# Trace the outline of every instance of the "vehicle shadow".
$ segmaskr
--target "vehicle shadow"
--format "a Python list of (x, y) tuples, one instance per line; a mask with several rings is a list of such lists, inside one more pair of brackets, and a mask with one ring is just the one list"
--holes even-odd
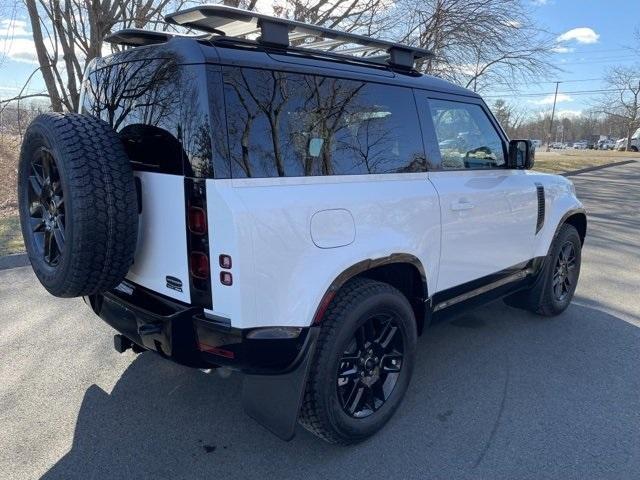
[(94, 384), (86, 392), (79, 412), (72, 447), (42, 478), (46, 479), (71, 478), (365, 478), (630, 478), (640, 473), (640, 378), (637, 367), (640, 357), (640, 327), (593, 308), (573, 305), (558, 318), (543, 319), (496, 302), (453, 320), (435, 325), (419, 340), (417, 369), (404, 403), (385, 429), (372, 439), (356, 446), (338, 447), (326, 444), (301, 429), (291, 443), (280, 441), (243, 414), (240, 404), (241, 375), (225, 379), (175, 365), (147, 352), (136, 357), (109, 394)]

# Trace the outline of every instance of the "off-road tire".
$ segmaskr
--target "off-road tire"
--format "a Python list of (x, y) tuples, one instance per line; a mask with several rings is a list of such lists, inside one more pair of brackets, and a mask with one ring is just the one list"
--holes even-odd
[[(374, 434), (384, 426), (400, 405), (410, 381), (415, 361), (415, 349), (417, 334), (415, 317), (412, 308), (404, 295), (391, 285), (365, 278), (357, 278), (350, 281), (339, 290), (322, 319), (321, 328), (308, 378), (302, 406), (299, 416), (299, 423), (309, 431), (328, 442), (336, 444), (347, 444), (359, 442)], [(391, 309), (397, 313), (404, 349), (403, 367), (393, 390), (382, 407), (366, 418), (357, 419), (349, 417), (343, 410), (337, 398), (336, 371), (340, 356), (356, 329), (365, 321), (368, 315), (380, 308)]]
[[(73, 113), (45, 113), (35, 118), (26, 131), (20, 154), (18, 181), (19, 210), (25, 246), (35, 274), (44, 287), (52, 294), (59, 297), (73, 297), (93, 294), (109, 290), (121, 282), (132, 263), (136, 245), (138, 225), (136, 188), (130, 163), (117, 134), (108, 124), (96, 118)], [(58, 260), (54, 266), (44, 258), (34, 233), (34, 225), (33, 210), (45, 211), (43, 206), (32, 200), (38, 196), (32, 183), (34, 177), (33, 160), (38, 155), (52, 157), (57, 171), (56, 189), (60, 189), (63, 200), (64, 234), (62, 245), (58, 250)]]
[[(575, 227), (569, 224), (563, 224), (553, 241), (546, 258), (533, 286), (530, 290), (519, 292), (505, 299), (506, 304), (518, 308), (522, 308), (543, 316), (556, 316), (563, 312), (569, 305), (574, 295), (579, 277), (581, 261), (581, 250), (582, 244), (579, 234)], [(564, 298), (558, 299), (554, 293), (554, 273), (561, 250), (568, 242), (572, 244), (575, 255), (575, 274), (571, 287)]]

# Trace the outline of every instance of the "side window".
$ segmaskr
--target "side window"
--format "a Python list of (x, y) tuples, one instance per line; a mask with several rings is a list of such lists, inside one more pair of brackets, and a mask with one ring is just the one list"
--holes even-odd
[(244, 68), (225, 68), (223, 75), (227, 110), (227, 121), (233, 177), (268, 177), (372, 174), (425, 171), (426, 167), (418, 118), (412, 91), (405, 88), (373, 84), (358, 81)]
[(429, 104), (442, 161), (442, 168), (446, 170), (467, 169), (499, 168), (505, 166), (505, 158), (503, 142), (484, 111), (479, 105), (435, 99), (430, 99)]

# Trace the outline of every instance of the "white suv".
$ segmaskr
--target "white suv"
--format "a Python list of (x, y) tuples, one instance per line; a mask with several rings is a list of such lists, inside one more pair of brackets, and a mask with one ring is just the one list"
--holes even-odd
[(231, 367), (244, 373), (244, 410), (283, 439), (293, 437), (296, 421), (329, 442), (348, 443), (362, 440), (380, 429), (400, 405), (414, 368), (417, 337), (434, 318), (496, 298), (543, 315), (557, 315), (567, 307), (576, 288), (587, 221), (570, 180), (532, 171), (534, 150), (530, 141), (509, 140), (481, 98), (472, 92), (413, 70), (414, 61), (432, 55), (424, 50), (220, 6), (204, 6), (171, 14), (167, 21), (209, 33), (192, 38), (135, 30), (119, 31), (107, 40), (133, 48), (93, 62), (86, 71), (80, 114), (43, 114), (30, 125), (22, 147), (19, 188), (23, 236), (36, 275), (52, 294), (65, 297), (83, 296), (94, 312), (120, 332), (114, 337), (117, 350), (152, 351), (177, 362), (197, 368)]
[[(631, 141), (629, 151), (638, 152), (640, 148), (640, 127), (632, 134)], [(615, 149), (619, 151), (623, 151), (627, 150), (627, 146), (628, 140), (627, 138), (619, 138), (615, 143)]]

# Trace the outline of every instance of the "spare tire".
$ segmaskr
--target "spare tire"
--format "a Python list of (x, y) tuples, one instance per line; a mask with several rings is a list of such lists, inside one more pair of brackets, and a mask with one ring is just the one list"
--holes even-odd
[(35, 274), (44, 287), (52, 294), (59, 297), (75, 297), (103, 292), (111, 289), (121, 282), (132, 264), (136, 246), (138, 225), (136, 188), (130, 163), (118, 135), (108, 124), (96, 118), (75, 114), (44, 113), (35, 118), (26, 131), (20, 153), (18, 177), (18, 202), (24, 243)]

